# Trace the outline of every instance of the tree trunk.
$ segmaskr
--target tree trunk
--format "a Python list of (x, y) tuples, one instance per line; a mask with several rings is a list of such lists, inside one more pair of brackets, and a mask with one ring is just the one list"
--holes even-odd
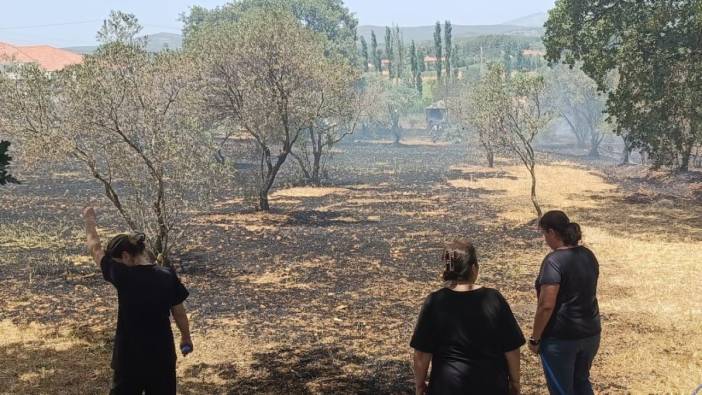
[(400, 145), (401, 137), (400, 128), (394, 126), (392, 130), (392, 132), (394, 136), (394, 140), (393, 144), (396, 145)]
[(261, 190), (259, 194), (259, 208), (258, 206), (259, 211), (270, 211), (270, 208), (268, 194), (268, 190)]
[(535, 172), (535, 166), (532, 165), (529, 169), (530, 174), (532, 183), (531, 186), (531, 200), (534, 207), (537, 213), (538, 218), (542, 218), (542, 210), (539, 203), (537, 199), (536, 188), (537, 183)]
[(490, 168), (494, 168), (494, 152), (491, 150), (487, 150), (487, 157), (488, 167)]
[(680, 159), (680, 165), (678, 169), (679, 172), (688, 172), (690, 167), (690, 161), (695, 144), (695, 139), (688, 139), (683, 142), (679, 155)]
[(632, 149), (630, 144), (625, 140), (624, 144), (625, 144), (622, 154), (622, 161), (621, 165), (628, 165), (632, 164), (630, 157), (631, 155)]
[(678, 171), (681, 172), (688, 172), (689, 170), (689, 164), (691, 156), (691, 148), (687, 150), (688, 151), (683, 153), (682, 152), (680, 165)]
[(312, 172), (311, 182), (316, 186), (320, 186), (321, 184), (320, 169), (321, 171), (321, 158), (322, 154), (321, 150), (319, 151), (314, 152), (314, 160)]
[(595, 145), (592, 145), (592, 146), (588, 155), (591, 158), (598, 158), (600, 157), (599, 148), (599, 144)]

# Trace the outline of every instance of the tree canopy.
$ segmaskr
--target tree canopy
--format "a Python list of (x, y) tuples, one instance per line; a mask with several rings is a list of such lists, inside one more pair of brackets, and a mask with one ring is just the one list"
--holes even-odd
[(311, 128), (319, 130), (320, 122), (336, 114), (353, 82), (355, 72), (350, 64), (339, 57), (330, 57), (325, 54), (327, 40), (325, 36), (308, 28), (297, 19), (295, 15), (281, 8), (249, 10), (235, 22), (230, 21), (208, 26), (191, 37), (194, 44), (190, 48), (200, 63), (205, 83), (205, 105), (202, 112), (206, 117), (217, 120), (227, 127), (241, 130), (257, 143), (259, 154), (259, 209), (269, 210), (268, 195), (282, 166), (303, 134)]
[(210, 10), (200, 6), (195, 6), (191, 8), (189, 13), (184, 13), (181, 17), (184, 23), (183, 33), (186, 45), (194, 34), (208, 24), (215, 24), (238, 21), (249, 11), (257, 9), (262, 10), (269, 10), (276, 9), (289, 12), (300, 22), (305, 26), (318, 33), (322, 34), (327, 38), (326, 47), (327, 52), (342, 55), (355, 63), (358, 51), (356, 46), (358, 21), (341, 0), (243, 0), (228, 3)]
[[(692, 148), (702, 140), (702, 109), (699, 105), (702, 97), (702, 2), (695, 0), (658, 0), (654, 1), (614, 0), (559, 0), (550, 12), (544, 40), (547, 50), (547, 59), (551, 62), (564, 62), (572, 66), (582, 61), (582, 70), (597, 82), (600, 90), (609, 92), (607, 110), (618, 134), (627, 136), (631, 143), (648, 151), (658, 165), (671, 165), (687, 171)], [(606, 83), (613, 73), (618, 83), (611, 91)]]

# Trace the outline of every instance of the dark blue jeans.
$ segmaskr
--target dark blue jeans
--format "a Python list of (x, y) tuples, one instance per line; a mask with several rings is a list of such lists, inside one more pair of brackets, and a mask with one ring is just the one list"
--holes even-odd
[(576, 340), (542, 339), (540, 346), (540, 355), (550, 395), (593, 395), (593, 390), (589, 379), (591, 366), (600, 344), (600, 335), (592, 337)]

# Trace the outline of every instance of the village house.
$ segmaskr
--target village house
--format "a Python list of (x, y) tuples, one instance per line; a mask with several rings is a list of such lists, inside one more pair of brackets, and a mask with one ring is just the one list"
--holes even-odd
[(16, 46), (6, 43), (0, 42), (0, 74), (8, 74), (12, 78), (11, 70), (14, 66), (33, 63), (42, 69), (48, 72), (54, 72), (59, 71), (71, 65), (83, 63), (83, 56), (66, 50), (60, 49), (45, 45), (25, 46)]

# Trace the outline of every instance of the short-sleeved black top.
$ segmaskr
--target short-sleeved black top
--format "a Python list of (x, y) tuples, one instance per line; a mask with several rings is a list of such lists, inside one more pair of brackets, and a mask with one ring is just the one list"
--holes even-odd
[(596, 294), (599, 271), (599, 265), (594, 253), (584, 246), (579, 246), (573, 248), (554, 251), (547, 255), (543, 262), (538, 276), (535, 283), (538, 296), (542, 285), (551, 284), (559, 284), (560, 286), (553, 314), (542, 334), (542, 338), (553, 338), (565, 340), (576, 340), (594, 336), (600, 334), (601, 326), (598, 303)]
[(114, 285), (117, 290), (119, 307), (111, 368), (123, 371), (135, 371), (167, 369), (174, 369), (176, 356), (173, 336), (170, 323), (170, 307), (180, 304), (188, 297), (189, 293), (172, 270), (155, 265), (141, 266), (127, 266), (105, 255), (101, 262), (101, 268), (104, 279)]
[(505, 353), (518, 348), (525, 343), (524, 337), (507, 301), (497, 290), (483, 287), (473, 291), (459, 292), (446, 288), (434, 292), (428, 296), (420, 313), (410, 345), (414, 349), (432, 354), (432, 367), (428, 390), (428, 394), (508, 394), (508, 374)]

